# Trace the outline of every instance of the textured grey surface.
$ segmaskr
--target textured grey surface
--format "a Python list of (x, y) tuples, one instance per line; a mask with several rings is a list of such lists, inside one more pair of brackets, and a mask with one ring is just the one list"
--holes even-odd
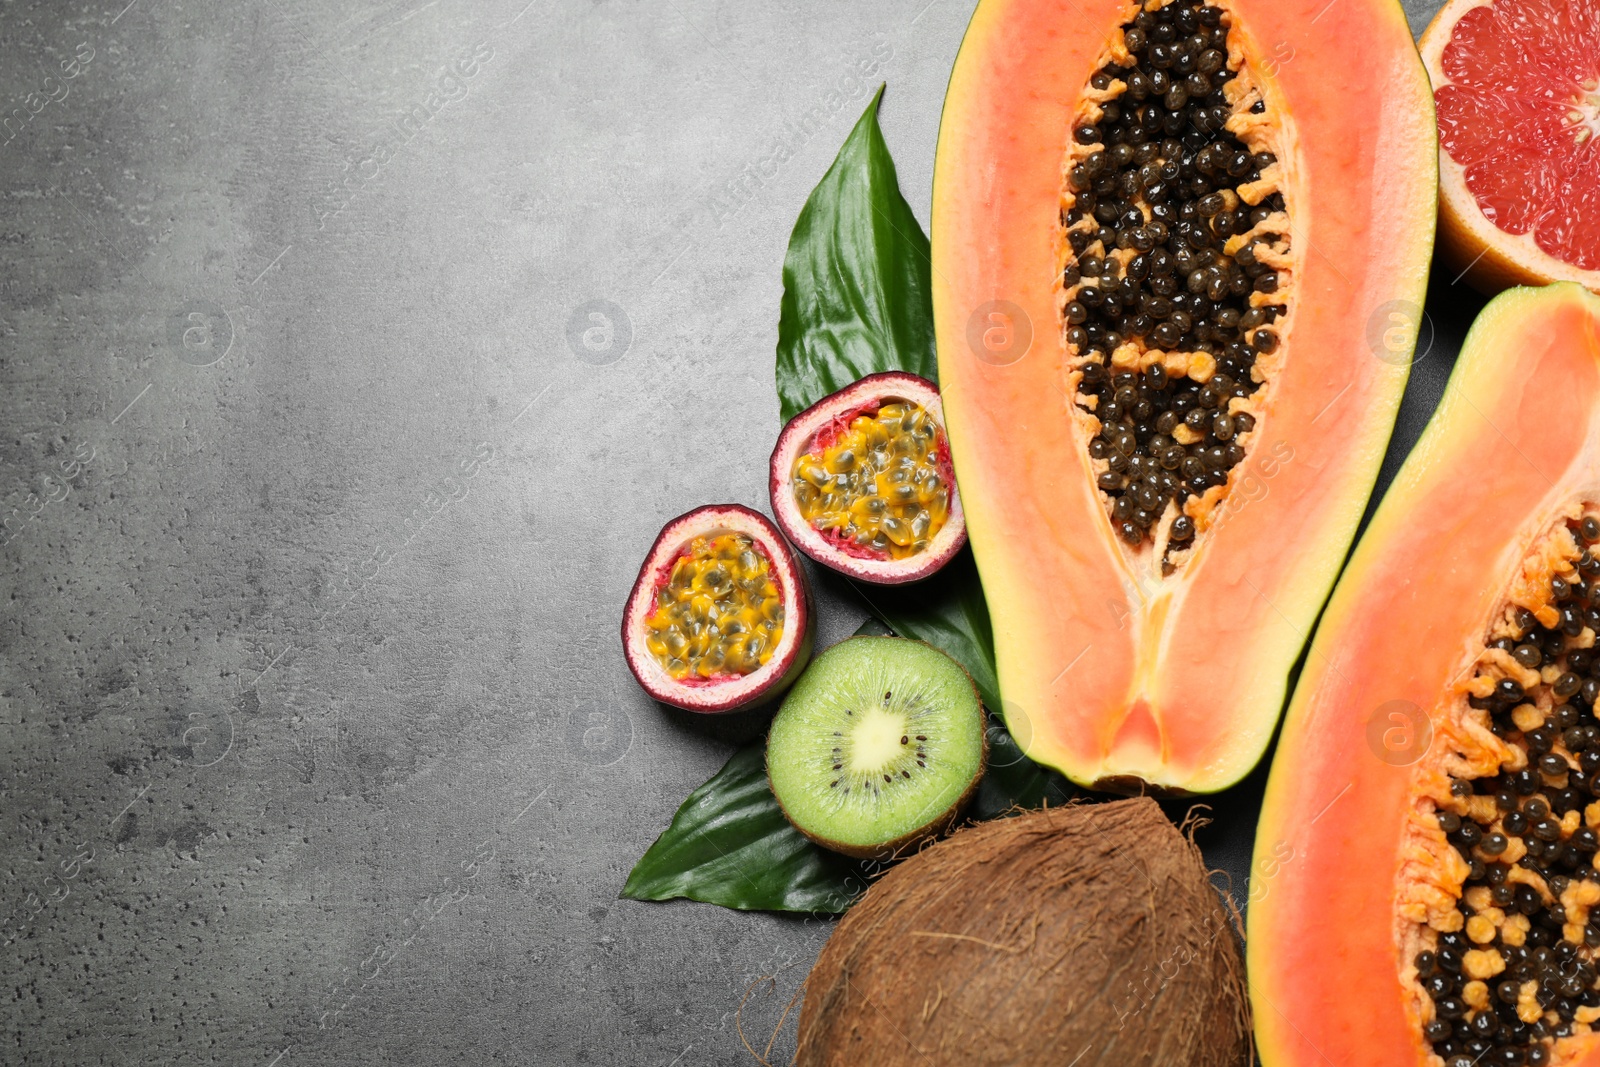
[[(880, 79), (890, 82), (882, 119), (908, 199), (925, 221), (940, 100), (971, 0), (782, 4), (420, 0), (74, 3), (0, 6), (0, 102), (17, 110), (0, 136), (0, 573), (0, 944), (0, 1062), (33, 1064), (746, 1063), (733, 1014), (757, 977), (744, 1025), (758, 1049), (829, 931), (828, 923), (615, 899), (627, 871), (683, 798), (729, 754), (730, 728), (668, 714), (635, 691), (620, 658), (614, 624), (636, 563), (662, 519), (705, 501), (760, 503), (777, 410), (771, 379), (783, 250), (796, 213)], [(1475, 300), (1440, 278), (1398, 444), (1410, 443), (1437, 397)], [(1259, 776), (1222, 799), (1205, 841), (1214, 861), (1243, 876)], [(822, 643), (852, 630), (861, 610), (824, 592)]]

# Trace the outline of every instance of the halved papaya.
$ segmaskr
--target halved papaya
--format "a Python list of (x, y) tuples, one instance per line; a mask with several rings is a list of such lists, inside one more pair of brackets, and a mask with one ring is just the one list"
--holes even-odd
[(1256, 840), (1248, 919), (1249, 970), (1262, 1060), (1271, 1067), (1336, 1064), (1432, 1065), (1600, 1063), (1600, 1043), (1589, 1030), (1600, 1018), (1600, 720), (1600, 422), (1600, 299), (1572, 283), (1510, 291), (1491, 301), (1472, 328), (1436, 414), (1385, 497), (1346, 569), (1319, 625), (1276, 750)]
[(1260, 759), (1283, 704), (1287, 677), (1352, 539), (1394, 422), (1420, 319), (1434, 226), (1437, 148), (1428, 86), (1400, 6), (1388, 0), (981, 0), (965, 35), (947, 93), (936, 155), (932, 224), (933, 293), (941, 380), (953, 457), (992, 619), (1006, 722), (1031, 757), (1096, 788), (1207, 793), (1234, 783)]

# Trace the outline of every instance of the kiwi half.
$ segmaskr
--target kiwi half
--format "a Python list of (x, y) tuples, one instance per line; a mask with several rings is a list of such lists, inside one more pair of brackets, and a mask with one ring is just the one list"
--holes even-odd
[(827, 848), (856, 857), (885, 857), (949, 828), (975, 790), (983, 772), (987, 753), (984, 714), (975, 686), (964, 669), (944, 653), (924, 643), (893, 637), (853, 637), (832, 647), (815, 660), (787, 695), (771, 727), (767, 748), (768, 781), (786, 816), (803, 834)]

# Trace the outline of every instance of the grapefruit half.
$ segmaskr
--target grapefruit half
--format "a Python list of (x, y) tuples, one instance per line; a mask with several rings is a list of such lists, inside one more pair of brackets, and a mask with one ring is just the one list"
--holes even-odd
[(1588, 0), (1448, 0), (1423, 35), (1419, 46), (1434, 89), (1440, 145), (1440, 250), (1444, 260), (1480, 291), (1491, 294), (1509, 286), (1570, 280), (1600, 293), (1600, 124), (1600, 2)]

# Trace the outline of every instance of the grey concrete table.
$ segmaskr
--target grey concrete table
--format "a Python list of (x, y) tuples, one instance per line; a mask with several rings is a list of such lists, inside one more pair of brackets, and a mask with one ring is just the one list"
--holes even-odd
[[(705, 501), (759, 503), (778, 417), (771, 373), (784, 246), (796, 214), (881, 77), (890, 83), (882, 118), (906, 195), (925, 222), (942, 91), (972, 0), (783, 4), (416, 0), (384, 2), (77, 0), (0, 8), (0, 329), (0, 753), (0, 1064), (747, 1064), (734, 1013), (758, 1050), (830, 930), (828, 922), (616, 900), (627, 871), (687, 794), (752, 730), (670, 715), (635, 690), (618, 654), (618, 611), (642, 552), (663, 518)], [(1438, 278), (1389, 473), (1434, 404), (1476, 299)], [(1206, 849), (1241, 885), (1261, 775), (1219, 799)], [(824, 586), (822, 643), (854, 628), (862, 611)], [(1408, 4), (1419, 31), (1434, 5)]]

